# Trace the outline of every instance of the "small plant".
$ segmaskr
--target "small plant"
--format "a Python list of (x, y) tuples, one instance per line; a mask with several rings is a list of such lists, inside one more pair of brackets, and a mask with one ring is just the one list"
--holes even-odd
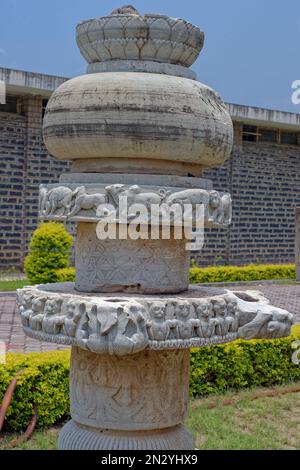
[(296, 273), (295, 272), (295, 264), (288, 264), (284, 265), (259, 265), (237, 266), (215, 266), (203, 268), (195, 267), (190, 267), (190, 282), (193, 283), (228, 282), (241, 282), (254, 281), (278, 279), (291, 279), (295, 280)]
[[(30, 244), (30, 254), (26, 257), (24, 266), (27, 277), (32, 284), (39, 283), (56, 282), (60, 280), (71, 280), (74, 276), (74, 271), (69, 266), (69, 253), (73, 242), (73, 238), (66, 230), (63, 224), (56, 222), (47, 222), (42, 224), (34, 231)], [(66, 268), (71, 271), (61, 273), (62, 269), (66, 270)], [(67, 279), (66, 273), (71, 276)]]

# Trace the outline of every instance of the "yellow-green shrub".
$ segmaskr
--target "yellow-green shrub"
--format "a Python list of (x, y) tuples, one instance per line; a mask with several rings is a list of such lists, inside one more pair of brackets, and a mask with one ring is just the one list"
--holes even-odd
[[(293, 352), (292, 344), (295, 340), (300, 339), (300, 326), (295, 326), (293, 330), (293, 335), (287, 338), (268, 340), (254, 340), (250, 341), (238, 340), (228, 344), (199, 348), (191, 350), (190, 393), (194, 397), (211, 393), (222, 393), (229, 389), (239, 389), (257, 386), (267, 386), (287, 383), (300, 380), (300, 366), (292, 363), (291, 357)], [(0, 401), (9, 383), (18, 371), (23, 370), (23, 374), (19, 377), (17, 387), (5, 421), (5, 429), (18, 431), (26, 427), (32, 415), (34, 403), (38, 406), (38, 427), (49, 426), (69, 415), (69, 370), (70, 354), (69, 350), (51, 352), (22, 354), (8, 353), (6, 365), (0, 365)]]
[(292, 343), (296, 340), (300, 340), (300, 328), (298, 326), (293, 328), (293, 334), (286, 338), (267, 340), (250, 340), (252, 341), (239, 340), (223, 345), (217, 345), (191, 350), (190, 395), (197, 396), (212, 393), (219, 393), (231, 389), (239, 389), (257, 386), (268, 386), (287, 383), (300, 380), (300, 366), (293, 363), (291, 357), (293, 352)]
[(190, 282), (193, 283), (227, 282), (250, 281), (261, 280), (284, 279), (295, 279), (295, 264), (285, 264), (283, 265), (263, 265), (233, 266), (216, 266), (204, 268), (194, 267), (190, 268)]
[(73, 267), (69, 267), (65, 268), (62, 268), (57, 270), (56, 273), (57, 278), (57, 282), (60, 282), (75, 281), (75, 268)]
[(56, 222), (47, 222), (42, 224), (34, 231), (30, 244), (30, 254), (26, 257), (24, 266), (26, 274), (32, 284), (40, 283), (55, 282), (59, 281), (59, 274), (57, 271), (68, 267), (69, 261), (69, 252), (72, 246), (73, 238), (66, 230), (63, 224)]
[(63, 418), (67, 417), (69, 412), (69, 373), (70, 353), (67, 349), (66, 351), (56, 351), (44, 353), (30, 353), (26, 354), (14, 353), (7, 353), (7, 364), (0, 364), (0, 400), (1, 400), (9, 383), (18, 371), (23, 371), (18, 379), (18, 383), (11, 403), (8, 409), (5, 421), (5, 429), (18, 431), (26, 429), (32, 415), (34, 405), (38, 406), (38, 419), (37, 423), (38, 427), (46, 427), (51, 425)]

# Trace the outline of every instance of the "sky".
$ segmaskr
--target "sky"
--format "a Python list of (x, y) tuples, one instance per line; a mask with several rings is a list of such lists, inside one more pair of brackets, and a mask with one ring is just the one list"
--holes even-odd
[[(191, 67), (197, 74), (198, 80), (216, 89), (226, 102), (276, 109), (300, 113), (300, 105), (293, 104), (291, 100), (293, 82), (300, 79), (300, 0), (294, 0), (146, 0), (132, 0), (132, 4), (142, 13), (161, 13), (183, 18), (200, 27), (205, 33), (205, 43), (204, 48), (195, 64)], [(120, 0), (0, 0), (0, 66), (67, 77), (71, 77), (85, 73), (86, 65), (78, 50), (75, 40), (75, 28), (78, 21), (108, 14), (115, 8), (131, 2)]]

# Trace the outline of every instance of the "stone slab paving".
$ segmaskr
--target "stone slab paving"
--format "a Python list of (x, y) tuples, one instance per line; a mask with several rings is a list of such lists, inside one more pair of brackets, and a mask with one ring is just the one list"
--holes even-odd
[[(62, 350), (68, 348), (65, 346), (42, 342), (29, 338), (23, 333), (21, 322), (19, 315), (16, 311), (16, 296), (12, 293), (2, 293), (0, 297), (0, 340), (5, 342), (7, 351), (20, 352), (28, 352), (35, 351), (39, 352), (53, 350)], [(296, 285), (284, 285), (268, 283), (269, 284), (259, 284), (236, 285), (228, 285), (227, 288), (233, 291), (250, 290), (255, 290), (260, 291), (263, 295), (269, 299), (271, 303), (278, 307), (285, 308), (295, 315), (295, 323), (300, 323), (300, 284)]]

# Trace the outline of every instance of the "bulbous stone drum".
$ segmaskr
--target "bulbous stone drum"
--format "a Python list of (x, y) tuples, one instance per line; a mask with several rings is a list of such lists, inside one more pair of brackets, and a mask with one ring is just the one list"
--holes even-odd
[(139, 166), (143, 167), (143, 160), (183, 162), (207, 167), (220, 165), (229, 157), (232, 145), (232, 124), (230, 116), (224, 104), (215, 92), (199, 82), (185, 78), (159, 74), (127, 72), (86, 74), (67, 81), (56, 90), (49, 101), (44, 118), (44, 137), (46, 146), (53, 155), (60, 159), (83, 160), (98, 159), (98, 171), (101, 171), (101, 159), (114, 159), (139, 159)]

